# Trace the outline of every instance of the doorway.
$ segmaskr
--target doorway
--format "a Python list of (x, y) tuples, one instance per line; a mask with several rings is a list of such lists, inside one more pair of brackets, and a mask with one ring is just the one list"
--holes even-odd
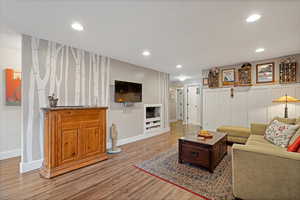
[(176, 91), (176, 120), (183, 120), (184, 118), (184, 99), (183, 88), (177, 88)]
[(194, 85), (192, 86), (188, 86), (187, 89), (187, 120), (187, 124), (201, 125), (201, 87), (198, 85)]

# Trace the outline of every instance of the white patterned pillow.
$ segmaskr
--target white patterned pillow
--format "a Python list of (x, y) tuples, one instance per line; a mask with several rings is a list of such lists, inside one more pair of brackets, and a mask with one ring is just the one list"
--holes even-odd
[(268, 127), (266, 130), (265, 135), (264, 134), (265, 139), (274, 144), (285, 148), (287, 147), (289, 142), (291, 138), (295, 133), (300, 126), (298, 125), (291, 125), (280, 122), (278, 120), (274, 120)]

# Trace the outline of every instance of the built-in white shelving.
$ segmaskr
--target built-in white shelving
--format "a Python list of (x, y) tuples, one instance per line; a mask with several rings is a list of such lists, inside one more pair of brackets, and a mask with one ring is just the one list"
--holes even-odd
[(151, 133), (156, 131), (160, 131), (162, 128), (162, 122), (161, 124), (162, 118), (161, 119), (162, 115), (162, 108), (161, 110), (162, 105), (160, 104), (145, 104), (144, 107), (144, 132), (147, 133)]

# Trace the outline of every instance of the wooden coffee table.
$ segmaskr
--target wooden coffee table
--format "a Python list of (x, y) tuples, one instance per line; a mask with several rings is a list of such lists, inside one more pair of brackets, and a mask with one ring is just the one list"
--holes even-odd
[(201, 166), (208, 169), (212, 173), (216, 167), (223, 158), (227, 153), (227, 136), (225, 133), (215, 132), (209, 132), (213, 134), (213, 138), (209, 139), (203, 139), (205, 140), (200, 139), (195, 135), (186, 136), (179, 139), (179, 163), (185, 162)]

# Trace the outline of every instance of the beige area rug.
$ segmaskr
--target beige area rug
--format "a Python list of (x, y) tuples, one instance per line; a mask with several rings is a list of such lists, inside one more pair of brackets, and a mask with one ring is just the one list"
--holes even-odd
[(212, 173), (205, 169), (200, 167), (188, 164), (182, 164), (178, 163), (178, 152), (177, 148), (174, 148), (157, 156), (152, 159), (148, 160), (134, 166), (144, 172), (156, 177), (171, 184), (175, 185), (180, 188), (190, 192), (198, 196), (203, 199), (210, 200), (230, 200), (234, 199), (232, 192), (232, 173), (231, 160), (230, 149), (227, 154)]

